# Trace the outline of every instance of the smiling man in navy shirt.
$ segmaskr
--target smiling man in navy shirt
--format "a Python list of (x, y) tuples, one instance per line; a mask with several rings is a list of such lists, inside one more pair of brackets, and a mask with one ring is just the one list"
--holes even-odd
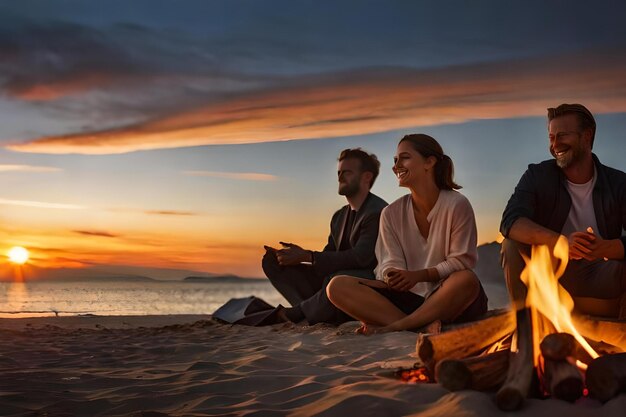
[(555, 108), (548, 109), (549, 150), (553, 159), (530, 165), (520, 180), (503, 213), (500, 231), (507, 238), (503, 243), (503, 265), (510, 295), (516, 309), (523, 309), (527, 291), (519, 276), (525, 264), (520, 253), (530, 254), (530, 245), (546, 245), (553, 247), (561, 235), (567, 237), (569, 244), (569, 263), (559, 283), (573, 296), (576, 309), (585, 313), (626, 319), (626, 270), (625, 251), (626, 239), (623, 235), (626, 225), (626, 173), (603, 165), (592, 152), (596, 129), (595, 119), (587, 108), (579, 104), (563, 104)]

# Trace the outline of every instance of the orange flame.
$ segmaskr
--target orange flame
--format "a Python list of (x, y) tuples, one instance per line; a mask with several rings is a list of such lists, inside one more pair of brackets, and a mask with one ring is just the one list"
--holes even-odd
[[(524, 257), (526, 264), (521, 276), (528, 289), (526, 304), (531, 309), (533, 332), (533, 343), (535, 355), (535, 365), (538, 365), (539, 344), (545, 336), (555, 329), (559, 332), (566, 332), (572, 334), (579, 343), (589, 354), (593, 358), (599, 357), (598, 353), (592, 348), (577, 330), (572, 320), (571, 313), (574, 306), (573, 299), (565, 289), (559, 284), (558, 280), (564, 272), (568, 262), (569, 247), (567, 239), (561, 235), (554, 248), (553, 254), (550, 254), (549, 248), (544, 245), (532, 247), (531, 258)], [(556, 271), (553, 268), (553, 261), (557, 263)]]

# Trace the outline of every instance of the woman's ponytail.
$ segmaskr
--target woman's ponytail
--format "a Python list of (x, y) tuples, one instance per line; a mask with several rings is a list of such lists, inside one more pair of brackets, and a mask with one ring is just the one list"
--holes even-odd
[(463, 188), (461, 186), (454, 182), (454, 166), (453, 162), (449, 156), (444, 153), (438, 160), (435, 166), (435, 180), (438, 188), (450, 190)]

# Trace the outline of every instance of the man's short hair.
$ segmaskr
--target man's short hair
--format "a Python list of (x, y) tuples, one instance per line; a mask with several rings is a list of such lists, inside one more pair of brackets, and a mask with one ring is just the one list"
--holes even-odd
[(591, 142), (591, 147), (593, 147), (593, 143), (595, 138), (596, 126), (595, 120), (591, 112), (584, 106), (580, 104), (566, 104), (564, 103), (555, 108), (548, 108), (548, 123), (554, 119), (568, 114), (572, 114), (576, 115), (579, 121), (579, 126), (581, 130), (591, 129), (592, 133)]
[(346, 149), (341, 152), (337, 161), (341, 161), (345, 159), (356, 159), (360, 161), (360, 166), (361, 172), (370, 172), (373, 174), (372, 179), (370, 183), (370, 189), (372, 188), (375, 181), (379, 173), (380, 167), (380, 163), (378, 159), (375, 154), (370, 154), (366, 152), (360, 148), (356, 148), (352, 149)]

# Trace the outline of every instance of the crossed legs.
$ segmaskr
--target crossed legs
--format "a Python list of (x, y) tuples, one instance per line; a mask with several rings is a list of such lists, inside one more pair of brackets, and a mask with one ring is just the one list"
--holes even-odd
[[(333, 276), (321, 277), (316, 274), (312, 267), (303, 265), (293, 266), (280, 266), (275, 256), (267, 252), (262, 261), (262, 268), (272, 284), (287, 300), (294, 307), (298, 308), (308, 323), (312, 325), (320, 322), (338, 324), (351, 320), (351, 318), (332, 304), (326, 295), (326, 286)], [(351, 270), (339, 272), (337, 274), (347, 274), (374, 278), (371, 270)]]
[[(444, 281), (438, 289), (410, 314), (405, 313), (388, 298), (373, 288), (388, 289), (387, 285), (379, 281), (370, 281), (348, 276), (336, 276), (329, 284), (327, 288), (327, 295), (332, 303), (347, 314), (365, 323), (380, 326), (390, 326), (395, 330), (409, 330), (425, 326), (436, 320), (447, 322), (455, 321), (460, 316), (480, 297), (482, 289), (476, 276), (470, 269), (453, 273)], [(483, 310), (486, 310), (486, 297)]]

